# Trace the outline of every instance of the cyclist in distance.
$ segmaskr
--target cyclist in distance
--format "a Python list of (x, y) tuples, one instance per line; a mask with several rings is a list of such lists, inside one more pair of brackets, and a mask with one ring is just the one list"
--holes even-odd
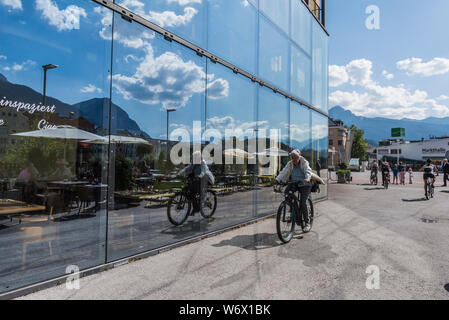
[(312, 187), (310, 183), (312, 176), (312, 170), (307, 160), (301, 156), (301, 152), (297, 149), (290, 152), (291, 159), (275, 180), (276, 183), (296, 182), (288, 186), (285, 191), (285, 195), (291, 191), (293, 192), (300, 191), (300, 212), (303, 218), (305, 226), (303, 231), (306, 233), (311, 231), (310, 218), (306, 202), (310, 195)]
[(435, 184), (435, 174), (438, 173), (438, 170), (436, 166), (432, 164), (432, 163), (431, 159), (427, 159), (426, 163), (422, 168), (420, 171), (424, 171), (423, 177), (424, 181), (424, 185), (425, 195), (427, 192), (427, 178), (431, 178), (432, 179), (432, 183)]
[(390, 167), (387, 161), (385, 160), (384, 160), (381, 165), (382, 179), (382, 183), (384, 186), (385, 182), (385, 179), (389, 179), (388, 174), (389, 176), (390, 168)]
[(371, 171), (371, 177), (376, 176), (377, 178), (378, 172), (378, 166), (377, 161), (373, 161)]

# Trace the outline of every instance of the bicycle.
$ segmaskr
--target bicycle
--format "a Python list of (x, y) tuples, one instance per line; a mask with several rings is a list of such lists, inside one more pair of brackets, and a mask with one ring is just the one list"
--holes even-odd
[(371, 174), (370, 181), (371, 185), (376, 184), (374, 185), (378, 185), (378, 179), (377, 172), (372, 171)]
[[(277, 233), (280, 240), (284, 243), (290, 242), (294, 234), (295, 224), (299, 225), (304, 230), (305, 224), (302, 214), (300, 214), (299, 210), (300, 206), (299, 203), (300, 201), (294, 192), (290, 191), (289, 193), (285, 195), (285, 200), (282, 201), (278, 209), (277, 215), (276, 222)], [(309, 215), (310, 219), (310, 225), (312, 228), (314, 217), (314, 209), (310, 194), (306, 202)], [(280, 193), (284, 193), (282, 188), (288, 185), (299, 184), (296, 182), (292, 182), (285, 184), (280, 184), (280, 186), (277, 190), (275, 186), (275, 192)], [(299, 185), (298, 188), (304, 187), (309, 185)]]
[(215, 191), (207, 189), (202, 198), (200, 192), (195, 192), (189, 183), (180, 191), (176, 192), (174, 196), (168, 201), (167, 210), (167, 215), (168, 219), (173, 225), (178, 226), (183, 224), (187, 220), (188, 216), (192, 216), (199, 211), (202, 216), (207, 219), (212, 217), (216, 210), (217, 206), (217, 196)]
[(433, 178), (429, 177), (427, 177), (425, 181), (426, 181), (426, 191), (425, 195), (427, 200), (429, 200), (429, 198), (433, 198), (434, 196), (434, 189)]

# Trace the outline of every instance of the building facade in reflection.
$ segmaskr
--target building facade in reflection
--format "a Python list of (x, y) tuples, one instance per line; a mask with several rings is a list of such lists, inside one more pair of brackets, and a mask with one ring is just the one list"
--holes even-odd
[[(0, 2), (0, 34), (5, 44), (0, 49), (0, 292), (6, 292), (65, 275), (68, 265), (83, 270), (275, 213), (282, 199), (272, 188), (273, 179), (289, 160), (288, 153), (299, 148), (315, 171), (327, 181), (328, 135), (328, 34), (324, 25), (324, 1), (280, 0), (226, 0), (170, 1), (164, 0), (106, 1), (101, 5), (92, 0), (28, 1)], [(168, 216), (189, 209), (189, 200), (173, 200), (189, 186), (180, 172), (193, 158), (194, 151), (209, 155), (207, 169), (214, 178), (202, 200), (204, 211), (195, 204), (182, 224), (173, 223)], [(117, 12), (120, 8), (147, 21), (141, 24)], [(327, 184), (313, 198), (327, 198)], [(181, 41), (172, 40), (160, 31), (180, 37)], [(184, 157), (186, 161), (179, 163), (173, 157)]]

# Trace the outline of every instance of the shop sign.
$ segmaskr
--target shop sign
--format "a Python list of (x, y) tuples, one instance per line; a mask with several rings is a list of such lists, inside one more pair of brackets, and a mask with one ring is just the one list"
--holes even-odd
[(446, 153), (446, 149), (444, 148), (423, 148), (422, 151), (423, 154), (444, 154)]

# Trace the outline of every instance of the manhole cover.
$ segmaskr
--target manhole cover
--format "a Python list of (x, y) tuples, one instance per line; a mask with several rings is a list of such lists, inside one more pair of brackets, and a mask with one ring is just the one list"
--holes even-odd
[(427, 218), (421, 218), (421, 222), (428, 223), (437, 223), (438, 221), (438, 220)]

